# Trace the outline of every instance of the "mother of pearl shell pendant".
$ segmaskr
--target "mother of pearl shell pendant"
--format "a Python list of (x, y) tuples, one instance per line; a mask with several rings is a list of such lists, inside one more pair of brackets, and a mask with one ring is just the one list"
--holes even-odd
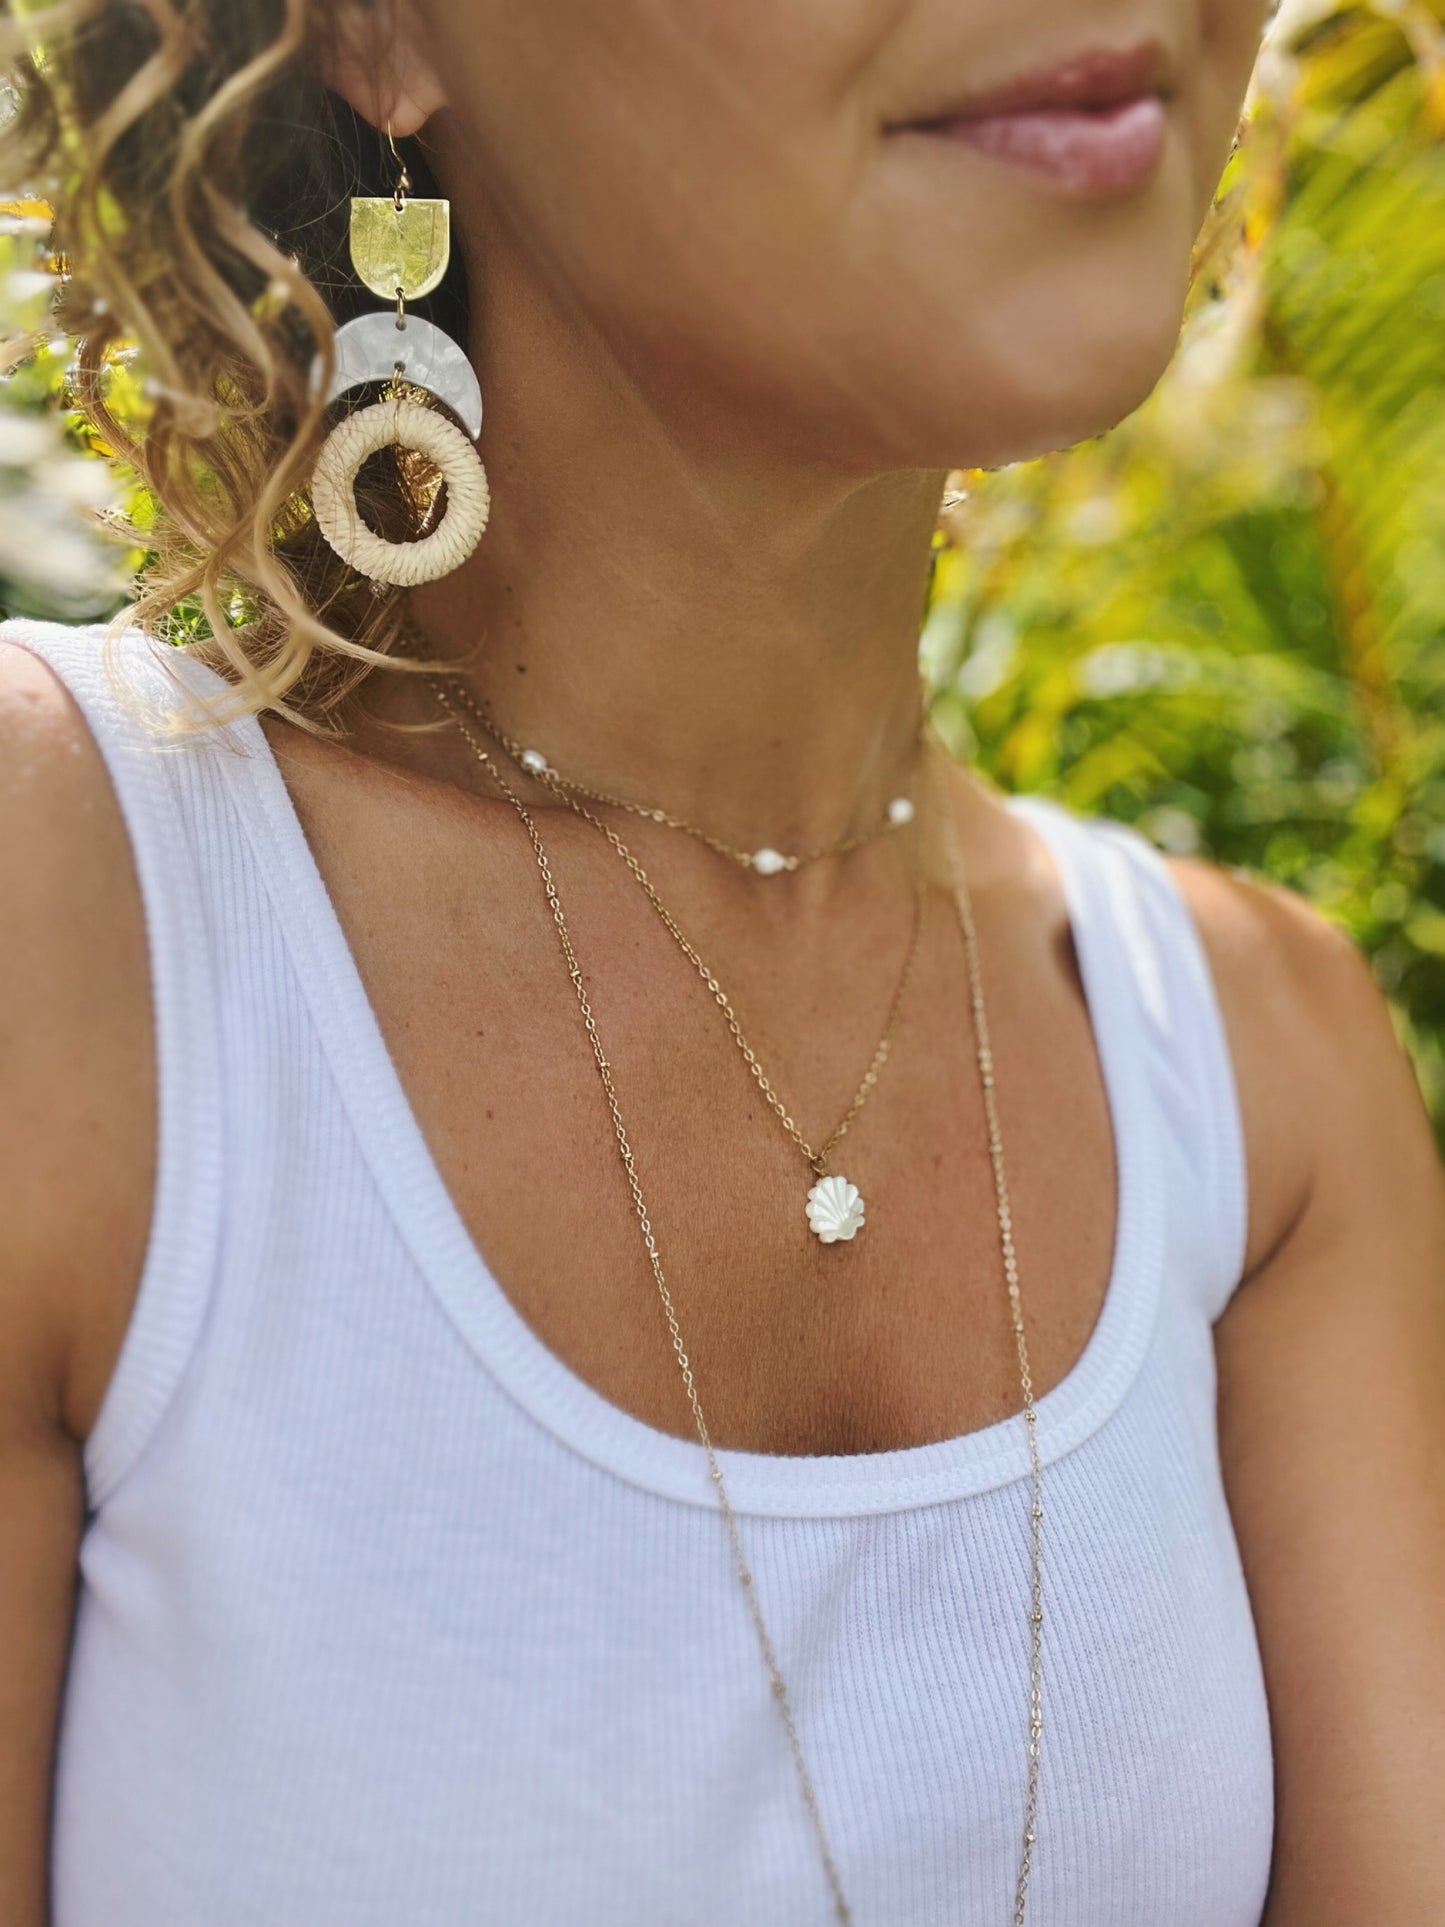
[[(359, 385), (391, 381), (398, 374), (412, 385), (426, 390), (450, 407), (474, 442), (480, 436), (483, 422), (482, 394), (474, 368), (461, 347), (434, 324), (410, 314), (399, 330), (391, 310), (361, 315), (337, 330), (334, 341), (332, 381), (324, 399), (329, 404)], [(312, 389), (318, 388), (323, 359), (318, 355), (312, 367)]]
[(806, 1212), (810, 1227), (822, 1243), (852, 1240), (865, 1221), (864, 1203), (858, 1188), (840, 1174), (820, 1178), (807, 1194)]

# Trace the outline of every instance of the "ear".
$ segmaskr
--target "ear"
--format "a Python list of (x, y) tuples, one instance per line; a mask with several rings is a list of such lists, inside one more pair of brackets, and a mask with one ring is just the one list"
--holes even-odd
[(430, 61), (423, 36), (406, 0), (394, 5), (361, 4), (350, 0), (336, 8), (327, 42), (319, 50), (318, 65), (322, 81), (381, 132), (390, 129), (398, 138), (416, 134), (448, 101), (438, 73)]

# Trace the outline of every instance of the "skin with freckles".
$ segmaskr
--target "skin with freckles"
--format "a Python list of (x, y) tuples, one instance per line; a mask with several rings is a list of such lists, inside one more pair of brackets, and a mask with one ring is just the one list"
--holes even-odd
[[(411, 599), (416, 628), (523, 739), (584, 780), (663, 804), (744, 848), (830, 843), (915, 786), (916, 644), (939, 494), (948, 468), (1016, 461), (1106, 430), (1148, 395), (1174, 350), (1193, 241), (1228, 153), (1264, 20), (1257, 0), (422, 0), (389, 13), (340, 7), (326, 77), (378, 126), (422, 140), (449, 197), (468, 282), (495, 514), (472, 562)], [(1207, 944), (1233, 1049), (1250, 1162), (1246, 1277), (1217, 1330), (1222, 1459), (1265, 1656), (1277, 1753), (1279, 1840), (1266, 1927), (1414, 1927), (1445, 1914), (1438, 1787), (1445, 1783), (1445, 1276), (1445, 1202), (1423, 1109), (1357, 953), (1294, 899), (1195, 862), (1173, 866)], [(759, 1452), (863, 1452), (951, 1437), (1020, 1409), (962, 964), (934, 814), (845, 858), (764, 882), (663, 829), (627, 818), (622, 829), (730, 994), (805, 1132), (819, 1138), (842, 1111), (875, 1044), (903, 951), (916, 872), (929, 886), (917, 967), (886, 1072), (839, 1160), (869, 1197), (869, 1222), (842, 1264), (803, 1225), (807, 1169), (765, 1108), (696, 980), (602, 839), (532, 789), (640, 1162), (714, 1437)], [(141, 911), (104, 771), (75, 712), (40, 665), (0, 651), (0, 1011), (28, 1013), (0, 1067), (0, 1468), (6, 1523), (0, 1681), (0, 1860), (27, 1873), (0, 1895), (0, 1927), (42, 1927), (44, 1807), (79, 1509), (76, 1454), (113, 1368), (143, 1255), (154, 1176), (152, 1040)], [(474, 1239), (521, 1314), (570, 1368), (651, 1426), (692, 1435), (591, 1061), (526, 840), (454, 734), (382, 728), (437, 717), (425, 684), (374, 674), (337, 744), (264, 720), (420, 1124)], [(1058, 879), (1041, 847), (980, 779), (956, 771), (950, 798), (977, 904), (1036, 1397), (1073, 1368), (1097, 1319), (1115, 1239), (1113, 1137)], [(963, 99), (1080, 52), (1155, 39), (1168, 117), (1158, 167), (1129, 193), (1080, 198), (939, 131)]]

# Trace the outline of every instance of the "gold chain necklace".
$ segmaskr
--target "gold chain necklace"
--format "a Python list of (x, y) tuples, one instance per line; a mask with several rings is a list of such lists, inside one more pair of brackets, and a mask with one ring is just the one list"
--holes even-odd
[(793, 871), (826, 857), (846, 854), (889, 832), (906, 827), (915, 818), (915, 805), (905, 793), (895, 797), (887, 804), (883, 820), (865, 831), (839, 841), (802, 852), (785, 854), (770, 846), (746, 852), (662, 808), (642, 804), (587, 785), (558, 771), (542, 751), (525, 747), (502, 729), (488, 706), (469, 698), (468, 705), (494, 738), (527, 774), (546, 779), (554, 789), (632, 814), (687, 835), (736, 864), (766, 877)]
[[(546, 851), (533, 816), (511, 786), (494, 758), (468, 734), (466, 739), (526, 829), (603, 1088), (643, 1242), (665, 1316), (671, 1342), (725, 1528), (733, 1562), (790, 1749), (802, 1797), (816, 1839), (838, 1927), (852, 1927), (853, 1920), (804, 1756), (786, 1684), (779, 1668), (695, 1382), (611, 1074)], [(1025, 1927), (1027, 1894), (1035, 1837), (1041, 1733), (1042, 1571), (1042, 1498), (1036, 1412), (1021, 1309), (1021, 1297), (995, 1092), (996, 1079), (970, 894), (946, 792), (941, 751), (935, 761), (939, 802), (970, 984), (976, 1056), (990, 1148), (1001, 1248), (1020, 1372), (1030, 1467), (1029, 1732), (1023, 1835), (1011, 1927)], [(444, 708), (467, 734), (439, 679), (431, 678)]]
[[(732, 1004), (719, 981), (663, 903), (645, 869), (620, 836), (555, 779), (549, 767), (530, 772), (557, 794), (562, 802), (602, 833), (637, 881), (669, 933), (701, 977), (724, 1016), (731, 1035), (767, 1103), (812, 1169), (815, 1181), (806, 1196), (805, 1211), (810, 1228), (824, 1244), (851, 1240), (865, 1223), (865, 1204), (858, 1186), (843, 1175), (828, 1173), (828, 1160), (873, 1091), (891, 1050), (891, 1039), (911, 975), (920, 935), (924, 903), (923, 883), (916, 885), (910, 938), (880, 1041), (845, 1113), (825, 1142), (815, 1150), (795, 1121), (745, 1035)], [(516, 763), (521, 757), (484, 707), (458, 685), (453, 694)], [(480, 750), (464, 719), (452, 709), (453, 720), (475, 753)]]

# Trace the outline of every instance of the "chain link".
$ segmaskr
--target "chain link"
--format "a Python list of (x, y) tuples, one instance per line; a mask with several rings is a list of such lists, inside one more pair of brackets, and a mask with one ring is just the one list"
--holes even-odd
[[(526, 829), (604, 1092), (620, 1157), (686, 1395), (718, 1504), (736, 1571), (792, 1757), (800, 1791), (817, 1844), (838, 1927), (852, 1927), (853, 1919), (804, 1756), (790, 1699), (765, 1622), (720, 1463), (708, 1427), (615, 1090), (610, 1062), (605, 1054), (546, 851), (534, 817), (508, 782), (497, 761), (472, 734), (441, 678), (432, 677), (438, 698)], [(1022, 1845), (1011, 1927), (1026, 1927), (1027, 1894), (1035, 1842), (1042, 1726), (1042, 1489), (1036, 1410), (1022, 1314), (1020, 1285), (996, 1096), (996, 1076), (972, 905), (945, 783), (946, 753), (935, 746), (938, 799), (968, 970), (977, 1064), (988, 1134), (1002, 1253), (1023, 1396), (1030, 1469), (1029, 1667), (1027, 1773)], [(706, 982), (706, 966), (691, 952)]]

